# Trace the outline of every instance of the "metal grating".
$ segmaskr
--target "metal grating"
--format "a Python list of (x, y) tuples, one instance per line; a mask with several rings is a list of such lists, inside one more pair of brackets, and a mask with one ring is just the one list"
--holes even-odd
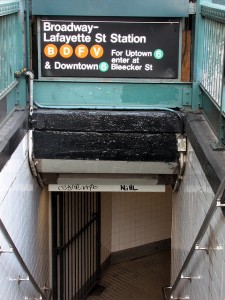
[(95, 284), (99, 276), (100, 258), (99, 226), (100, 218), (100, 193), (73, 193), (67, 192), (65, 193), (53, 194), (53, 219), (54, 227), (53, 244), (58, 246), (54, 251), (54, 281), (55, 287), (53, 290), (53, 298), (61, 300), (79, 300), (84, 298)]

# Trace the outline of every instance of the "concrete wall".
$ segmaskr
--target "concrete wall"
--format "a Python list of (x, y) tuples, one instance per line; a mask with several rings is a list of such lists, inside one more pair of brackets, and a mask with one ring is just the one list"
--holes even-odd
[[(188, 151), (187, 164), (185, 174), (182, 182), (179, 191), (173, 195), (172, 235), (172, 260), (171, 283), (173, 283), (180, 269), (197, 234), (210, 205), (214, 197), (214, 194), (210, 186), (193, 149), (189, 142)], [(215, 250), (218, 245), (222, 245), (224, 249), (225, 245), (225, 219), (220, 208), (218, 208), (210, 225), (202, 241), (200, 246), (205, 247), (209, 247), (209, 253), (200, 250), (196, 251), (190, 264), (184, 276), (202, 277), (199, 279), (194, 279), (191, 281), (182, 279), (177, 289), (174, 293), (174, 297), (181, 297), (189, 295), (190, 299), (201, 300), (224, 300), (225, 294), (225, 280), (224, 276), (225, 268), (225, 250)]]
[[(46, 284), (49, 285), (49, 206), (48, 193), (46, 189), (41, 190), (36, 181), (31, 174), (27, 158), (27, 136), (24, 138), (0, 173), (0, 217), (19, 251), (23, 259), (40, 287), (42, 287)], [(17, 282), (9, 281), (9, 277), (16, 278), (19, 276), (26, 277), (26, 273), (22, 269), (14, 254), (2, 254), (0, 257), (0, 280), (1, 284), (0, 295), (1, 300), (21, 299), (35, 297), (39, 296), (32, 286), (30, 282), (21, 282), (18, 286)], [(4, 250), (9, 248), (8, 243), (0, 230), (0, 245)]]

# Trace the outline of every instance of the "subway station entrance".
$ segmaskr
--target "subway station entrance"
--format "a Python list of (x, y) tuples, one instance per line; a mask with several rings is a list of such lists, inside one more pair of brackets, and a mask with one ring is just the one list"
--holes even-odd
[[(162, 287), (169, 285), (170, 263), (170, 250), (172, 191), (170, 186), (156, 188), (156, 192), (138, 192), (137, 185), (122, 185), (122, 192), (106, 192), (52, 192), (53, 266), (53, 296), (55, 300), (106, 299), (136, 299), (137, 293), (141, 294), (143, 299), (150, 299), (151, 295), (157, 295), (156, 299), (163, 299)], [(50, 185), (49, 189), (53, 189), (56, 185)], [(149, 187), (153, 190), (153, 186)]]

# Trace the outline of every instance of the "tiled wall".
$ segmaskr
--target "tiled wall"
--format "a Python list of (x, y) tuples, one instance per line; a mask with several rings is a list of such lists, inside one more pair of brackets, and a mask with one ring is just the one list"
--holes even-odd
[(110, 256), (111, 252), (111, 244), (112, 224), (112, 193), (102, 193), (101, 198), (101, 264), (105, 262), (106, 259)]
[[(48, 194), (47, 190), (41, 190), (36, 181), (31, 174), (27, 159), (27, 137), (25, 137), (13, 154), (11, 158), (0, 173), (0, 217), (3, 222), (20, 253), (38, 284), (42, 288), (45, 284), (49, 285), (49, 234), (48, 230), (49, 226), (49, 207)], [(24, 299), (25, 296), (30, 298), (39, 296), (33, 288), (30, 281), (22, 282), (18, 285), (16, 281), (9, 281), (9, 277), (16, 278), (19, 276), (26, 277), (26, 273), (23, 271), (14, 254), (2, 254), (0, 257), (0, 281), (1, 285), (0, 292), (0, 300)], [(0, 229), (0, 246), (5, 249), (10, 248)]]
[(171, 191), (168, 186), (166, 193), (112, 193), (112, 252), (116, 252), (122, 250), (170, 238), (171, 232)]
[[(214, 194), (210, 186), (198, 160), (190, 144), (189, 143), (186, 171), (182, 183), (178, 192), (173, 195), (172, 238), (172, 275), (171, 283), (173, 283), (187, 255), (189, 250), (192, 245), (210, 205), (214, 197)], [(209, 253), (200, 250), (196, 251), (190, 264), (184, 275), (196, 277), (200, 276), (200, 279), (194, 279), (191, 281), (182, 279), (173, 295), (175, 297), (189, 296), (192, 300), (225, 300), (225, 251), (223, 250), (214, 250), (218, 245), (222, 245), (223, 249), (225, 246), (225, 219), (220, 208), (218, 208), (208, 229), (200, 244), (201, 247), (209, 247)]]

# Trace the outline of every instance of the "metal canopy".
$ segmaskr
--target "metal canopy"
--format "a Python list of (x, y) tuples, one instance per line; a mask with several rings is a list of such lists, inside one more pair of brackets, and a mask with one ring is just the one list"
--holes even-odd
[(189, 0), (157, 0), (159, 1), (139, 0), (140, 1), (132, 0), (127, 1), (125, 0), (84, 0), (80, 1), (76, 0), (67, 0), (63, 1), (59, 0), (55, 0), (53, 5), (52, 1), (40, 0), (35, 0), (32, 4), (32, 11), (34, 15), (74, 16), (121, 16), (125, 17), (129, 16), (144, 17), (187, 17), (189, 12)]

